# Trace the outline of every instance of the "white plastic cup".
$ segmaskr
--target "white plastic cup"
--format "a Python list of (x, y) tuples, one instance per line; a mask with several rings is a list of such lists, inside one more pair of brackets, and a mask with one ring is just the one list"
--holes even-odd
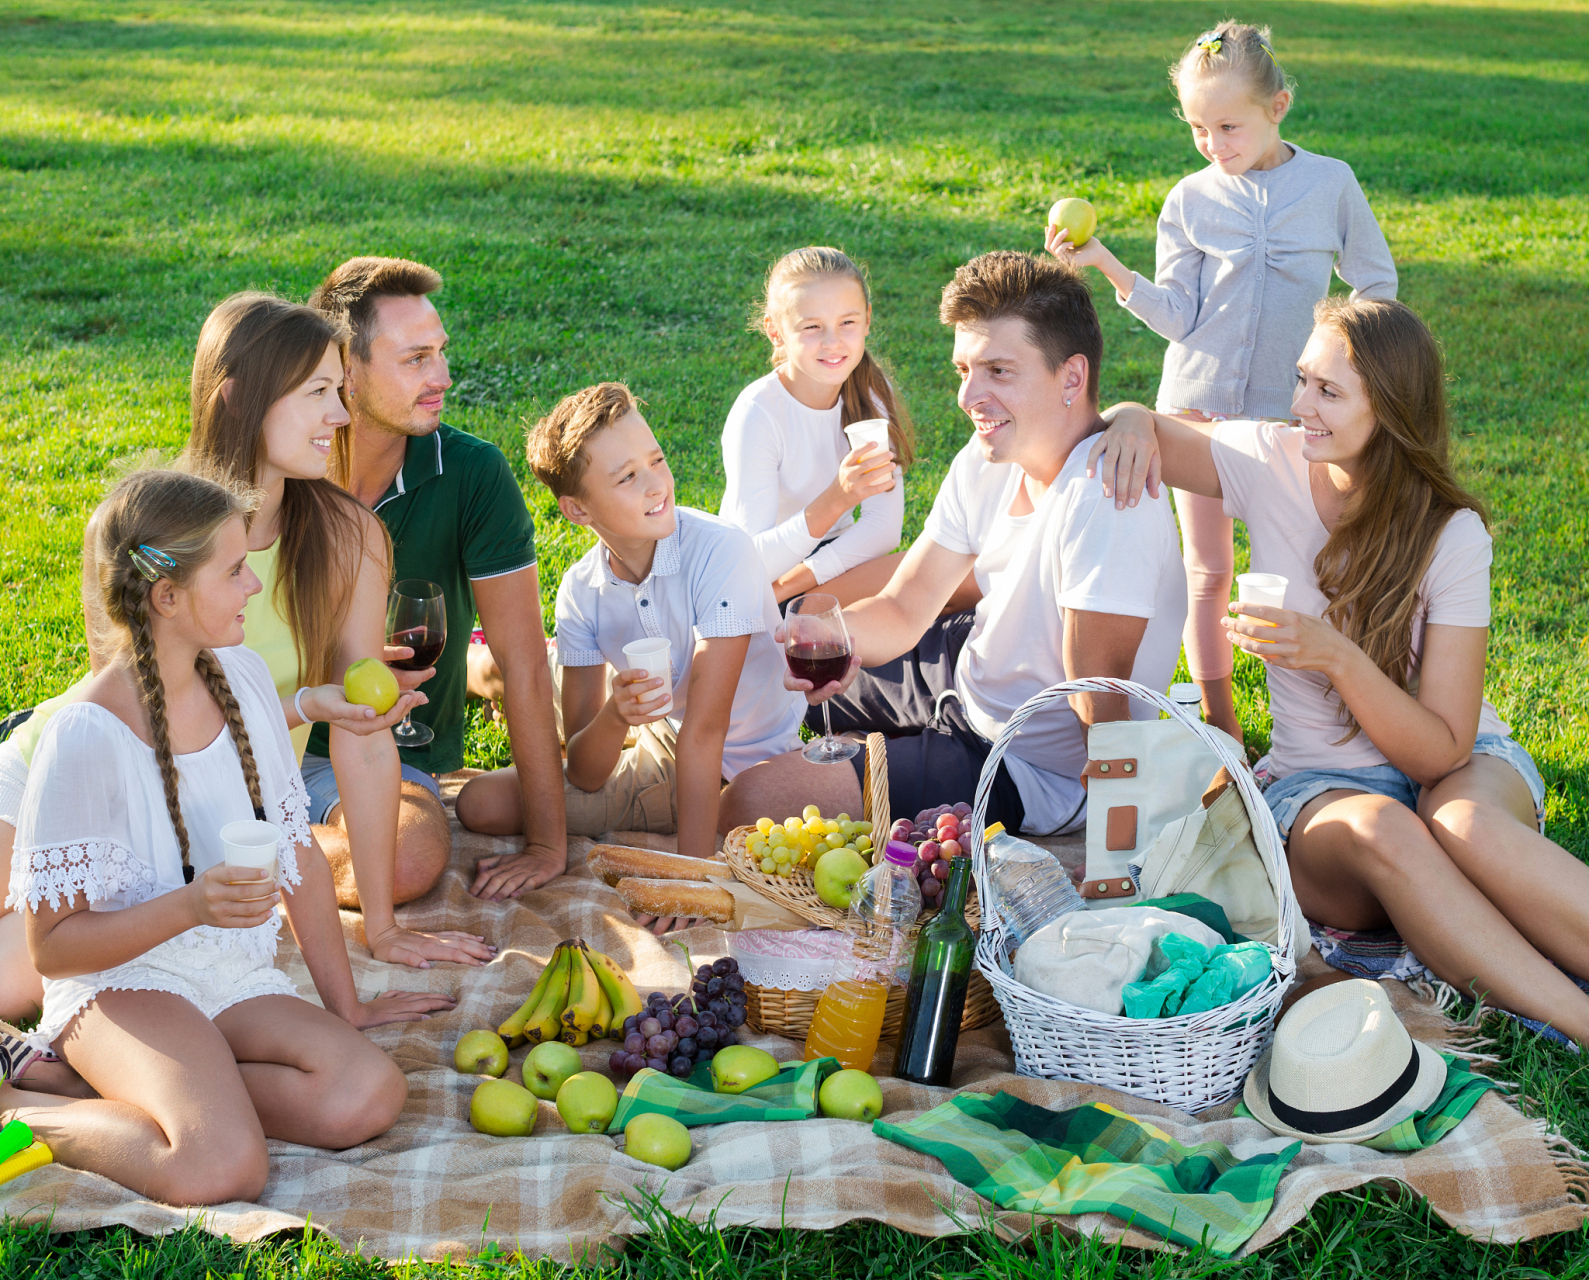
[(890, 448), (889, 421), (883, 417), (851, 423), (843, 428), (852, 450), (862, 449), (869, 444), (874, 444), (886, 451)]
[[(1285, 608), (1285, 593), (1289, 580), (1282, 575), (1261, 573), (1237, 574), (1238, 602), (1280, 608)], [(1253, 621), (1269, 627), (1277, 624), (1254, 617)]]
[(271, 883), (276, 882), (278, 849), (282, 834), (279, 828), (268, 822), (251, 819), (231, 822), (220, 830), (225, 864), (230, 869), (260, 870)]
[(654, 715), (664, 714), (672, 709), (671, 689), (670, 640), (665, 637), (649, 637), (625, 644), (622, 650), (628, 669), (644, 669), (649, 675), (662, 677), (666, 683), (663, 688), (654, 692), (641, 707), (647, 714)]

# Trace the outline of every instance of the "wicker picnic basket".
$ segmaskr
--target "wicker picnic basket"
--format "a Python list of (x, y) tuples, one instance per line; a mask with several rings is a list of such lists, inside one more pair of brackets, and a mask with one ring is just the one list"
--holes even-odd
[[(801, 1041), (806, 1038), (822, 989), (807, 990), (796, 988), (764, 987), (749, 982), (745, 984), (747, 1021), (753, 1030), (774, 1034)], [(973, 969), (959, 1029), (966, 1031), (992, 1024), (1000, 1018), (1000, 1008), (990, 985), (980, 972)], [(887, 1041), (897, 1038), (902, 1024), (905, 998), (905, 989), (893, 984), (889, 989), (880, 1038)]]
[[(1194, 1113), (1225, 1101), (1237, 1093), (1269, 1039), (1283, 997), (1299, 962), (1293, 951), (1298, 909), (1279, 832), (1247, 764), (1217, 735), (1158, 692), (1126, 680), (1091, 678), (1055, 684), (1026, 701), (994, 742), (979, 779), (971, 823), (971, 851), (984, 909), (975, 965), (988, 980), (1003, 1011), (1020, 1074), (1091, 1082)], [(1279, 942), (1269, 947), (1273, 969), (1263, 984), (1234, 1002), (1202, 1013), (1149, 1020), (1106, 1015), (1044, 995), (1015, 981), (1005, 930), (991, 892), (982, 836), (987, 803), (997, 768), (1012, 739), (1031, 715), (1075, 693), (1124, 694), (1151, 704), (1189, 726), (1214, 752), (1236, 782), (1250, 817), (1256, 845), (1279, 899)]]

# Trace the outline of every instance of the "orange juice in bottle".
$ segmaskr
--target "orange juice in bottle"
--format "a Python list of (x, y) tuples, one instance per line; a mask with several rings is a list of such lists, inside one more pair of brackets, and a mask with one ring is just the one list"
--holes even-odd
[(877, 1049), (886, 1006), (887, 987), (882, 981), (865, 981), (848, 978), (833, 982), (824, 990), (812, 1019), (805, 1048), (805, 1060), (833, 1056), (846, 1068), (868, 1070)]
[(909, 968), (908, 936), (918, 917), (922, 901), (914, 873), (916, 850), (908, 844), (888, 842), (883, 857), (859, 880), (850, 912), (849, 931), (858, 938), (854, 971), (828, 984), (813, 1015), (805, 1050), (806, 1061), (831, 1055), (846, 1068), (867, 1070), (877, 1049), (890, 985), (900, 967)]

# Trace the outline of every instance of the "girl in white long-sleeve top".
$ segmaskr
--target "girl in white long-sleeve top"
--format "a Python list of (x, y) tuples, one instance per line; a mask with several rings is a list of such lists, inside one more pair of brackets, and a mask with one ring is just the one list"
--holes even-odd
[[(913, 427), (882, 368), (865, 347), (872, 316), (866, 277), (849, 257), (833, 247), (808, 247), (786, 254), (769, 271), (762, 305), (754, 323), (771, 341), (774, 371), (743, 389), (726, 419), (722, 441), (727, 484), (718, 515), (751, 533), (780, 603), (819, 586), (845, 603), (874, 594), (891, 574), (904, 522), (903, 472), (914, 456)], [(878, 417), (889, 421), (889, 447), (851, 447), (843, 427)]]
[[(1096, 237), (1075, 249), (1063, 231), (1049, 227), (1048, 248), (1103, 271), (1116, 289), (1118, 302), (1150, 328), (1168, 340), (1156, 409), (1194, 421), (1209, 422), (1228, 417), (1289, 419), (1297, 362), (1312, 328), (1314, 304), (1328, 293), (1332, 270), (1353, 288), (1353, 297), (1394, 299), (1398, 279), (1387, 242), (1349, 165), (1281, 140), (1280, 126), (1293, 101), (1293, 83), (1274, 58), (1269, 29), (1228, 21), (1195, 39), (1169, 71), (1196, 148), (1209, 165), (1179, 181), (1167, 198), (1158, 222), (1155, 280), (1126, 269)], [(1231, 650), (1219, 626), (1229, 604), (1234, 559), (1231, 520), (1218, 501), (1175, 490), (1189, 585), (1189, 611), (1184, 636), (1189, 672), (1201, 686), (1207, 719), (1241, 739), (1231, 687)]]

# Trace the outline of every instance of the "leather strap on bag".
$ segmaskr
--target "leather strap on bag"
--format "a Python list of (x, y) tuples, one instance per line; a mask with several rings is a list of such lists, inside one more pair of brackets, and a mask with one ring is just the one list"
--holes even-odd
[(1099, 880), (1085, 880), (1080, 887), (1081, 896), (1085, 899), (1122, 898), (1136, 895), (1137, 890), (1135, 884), (1128, 876), (1117, 879)]
[(1138, 777), (1138, 761), (1134, 758), (1088, 760), (1081, 774), (1082, 786), (1086, 788), (1090, 778), (1110, 779), (1133, 778)]

